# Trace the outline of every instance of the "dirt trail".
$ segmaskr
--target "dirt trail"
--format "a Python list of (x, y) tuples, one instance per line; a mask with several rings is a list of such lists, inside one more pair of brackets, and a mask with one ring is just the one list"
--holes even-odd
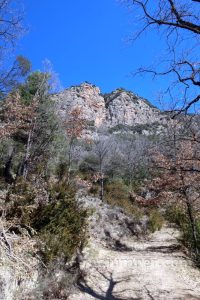
[(153, 234), (146, 240), (137, 241), (133, 239), (129, 239), (122, 241), (125, 246), (126, 251), (116, 251), (107, 249), (99, 243), (91, 241), (90, 246), (86, 249), (84, 259), (81, 265), (81, 269), (87, 274), (84, 280), (80, 281), (78, 288), (70, 298), (70, 300), (87, 300), (91, 299), (110, 300), (157, 299), (155, 300), (185, 299), (189, 300), (196, 299), (200, 299), (200, 271), (195, 268), (192, 263), (183, 253), (180, 245), (177, 239), (179, 235), (178, 231), (171, 228), (165, 227), (161, 230)]

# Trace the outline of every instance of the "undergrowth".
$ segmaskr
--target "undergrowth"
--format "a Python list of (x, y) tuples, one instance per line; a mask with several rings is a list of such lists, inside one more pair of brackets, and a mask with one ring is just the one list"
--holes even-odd
[(122, 180), (117, 180), (112, 182), (108, 182), (105, 186), (105, 198), (107, 203), (113, 206), (118, 206), (122, 208), (126, 213), (132, 215), (137, 218), (139, 219), (143, 214), (142, 210), (130, 200), (129, 191), (128, 185), (127, 187)]
[(49, 200), (47, 203), (43, 202), (39, 203), (35, 202), (37, 192), (35, 190), (32, 183), (21, 180), (10, 191), (7, 196), (6, 205), (6, 218), (18, 226), (32, 228), (37, 234), (38, 243), (43, 261), (47, 264), (52, 262), (57, 259), (69, 260), (75, 254), (78, 249), (82, 247), (86, 241), (87, 211), (81, 208), (75, 198), (75, 190), (69, 186), (65, 182), (59, 183), (55, 183), (48, 187)]
[(193, 237), (191, 224), (190, 224), (188, 216), (185, 210), (179, 205), (172, 205), (167, 208), (165, 215), (166, 219), (170, 222), (176, 224), (180, 229), (182, 233), (182, 242), (189, 250), (199, 266), (200, 266), (200, 218), (197, 217), (195, 220), (195, 226), (197, 241), (197, 251), (195, 250), (194, 241)]
[(81, 209), (75, 199), (75, 191), (71, 188), (61, 184), (59, 184), (52, 187), (51, 194), (52, 198), (52, 202), (47, 205), (43, 207), (39, 207), (35, 212), (33, 220), (32, 225), (37, 231), (40, 238), (44, 243), (43, 253), (45, 261), (51, 261), (58, 257), (62, 257), (65, 261), (71, 258), (78, 248), (83, 247), (86, 237), (86, 224), (87, 214), (86, 210)]
[(162, 230), (161, 229), (164, 223), (164, 218), (158, 209), (153, 209), (149, 211), (148, 229), (151, 233), (153, 233), (158, 230)]

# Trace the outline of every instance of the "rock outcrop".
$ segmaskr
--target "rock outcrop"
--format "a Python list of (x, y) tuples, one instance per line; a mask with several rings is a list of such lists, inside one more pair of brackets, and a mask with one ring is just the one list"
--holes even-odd
[(113, 127), (119, 124), (133, 126), (131, 125), (139, 124), (154, 123), (160, 119), (160, 111), (149, 103), (148, 101), (144, 99), (139, 97), (131, 92), (126, 91), (122, 89), (118, 89), (110, 94), (104, 96), (106, 106), (107, 110), (106, 109), (107, 122), (109, 126)]
[(100, 127), (105, 122), (106, 118), (106, 111), (104, 98), (101, 96), (99, 88), (89, 84), (85, 83), (79, 86), (75, 86), (65, 90), (61, 93), (54, 95), (53, 98), (57, 104), (59, 113), (62, 118), (66, 118), (69, 113), (75, 108), (81, 108), (84, 117), (88, 123), (92, 124), (97, 127)]
[(54, 101), (57, 103), (59, 113), (62, 118), (65, 118), (73, 109), (78, 107), (82, 109), (83, 115), (89, 125), (92, 125), (98, 128), (102, 126), (107, 127), (114, 127), (118, 125), (131, 126), (142, 124), (151, 124), (162, 121), (164, 117), (160, 110), (155, 107), (146, 100), (129, 91), (122, 89), (118, 89), (109, 94), (101, 94), (100, 89), (92, 84), (84, 83), (79, 86), (75, 86), (67, 89), (60, 93), (53, 96)]

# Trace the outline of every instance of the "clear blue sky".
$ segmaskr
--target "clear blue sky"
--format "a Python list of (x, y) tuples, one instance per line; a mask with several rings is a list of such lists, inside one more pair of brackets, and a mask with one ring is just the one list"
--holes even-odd
[(84, 81), (88, 81), (100, 87), (103, 92), (109, 92), (118, 87), (123, 87), (133, 91), (155, 103), (156, 94), (159, 90), (158, 82), (152, 82), (151, 78), (143, 77), (134, 78), (129, 74), (136, 69), (142, 64), (151, 64), (160, 50), (160, 44), (155, 36), (143, 36), (137, 43), (131, 44), (127, 44), (126, 40), (134, 31), (136, 25), (132, 14), (116, 0), (89, 0), (85, 1), (81, 0), (56, 0), (24, 0), (25, 10), (25, 17), (26, 23), (29, 27), (29, 31), (26, 35), (20, 42), (18, 49), (19, 54), (26, 56), (32, 61), (33, 69), (40, 69), (44, 59), (49, 59), (53, 64), (55, 71), (58, 73), (63, 86), (67, 87), (78, 84)]

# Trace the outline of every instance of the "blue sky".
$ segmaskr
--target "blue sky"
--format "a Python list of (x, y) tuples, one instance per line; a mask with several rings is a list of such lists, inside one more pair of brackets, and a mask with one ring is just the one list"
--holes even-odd
[(29, 28), (29, 32), (25, 36), (20, 42), (17, 50), (19, 54), (26, 56), (31, 60), (34, 69), (40, 69), (44, 59), (49, 59), (52, 63), (55, 70), (59, 75), (61, 82), (64, 87), (79, 84), (84, 81), (88, 81), (100, 87), (103, 92), (110, 92), (118, 87), (122, 87), (131, 90), (155, 103), (156, 96), (163, 82), (153, 82), (149, 77), (140, 78), (131, 77), (131, 72), (135, 70), (139, 67), (146, 64), (150, 65), (156, 58), (162, 47), (162, 42), (159, 43), (157, 37), (153, 35), (149, 36), (143, 36), (140, 40), (135, 43), (127, 43), (127, 39), (131, 36), (137, 26), (134, 22), (133, 16), (127, 8), (123, 6), (116, 0), (89, 0), (85, 1), (81, 0), (72, 1), (68, 0), (59, 0), (55, 1), (45, 0), (24, 0), (25, 10), (25, 21)]

